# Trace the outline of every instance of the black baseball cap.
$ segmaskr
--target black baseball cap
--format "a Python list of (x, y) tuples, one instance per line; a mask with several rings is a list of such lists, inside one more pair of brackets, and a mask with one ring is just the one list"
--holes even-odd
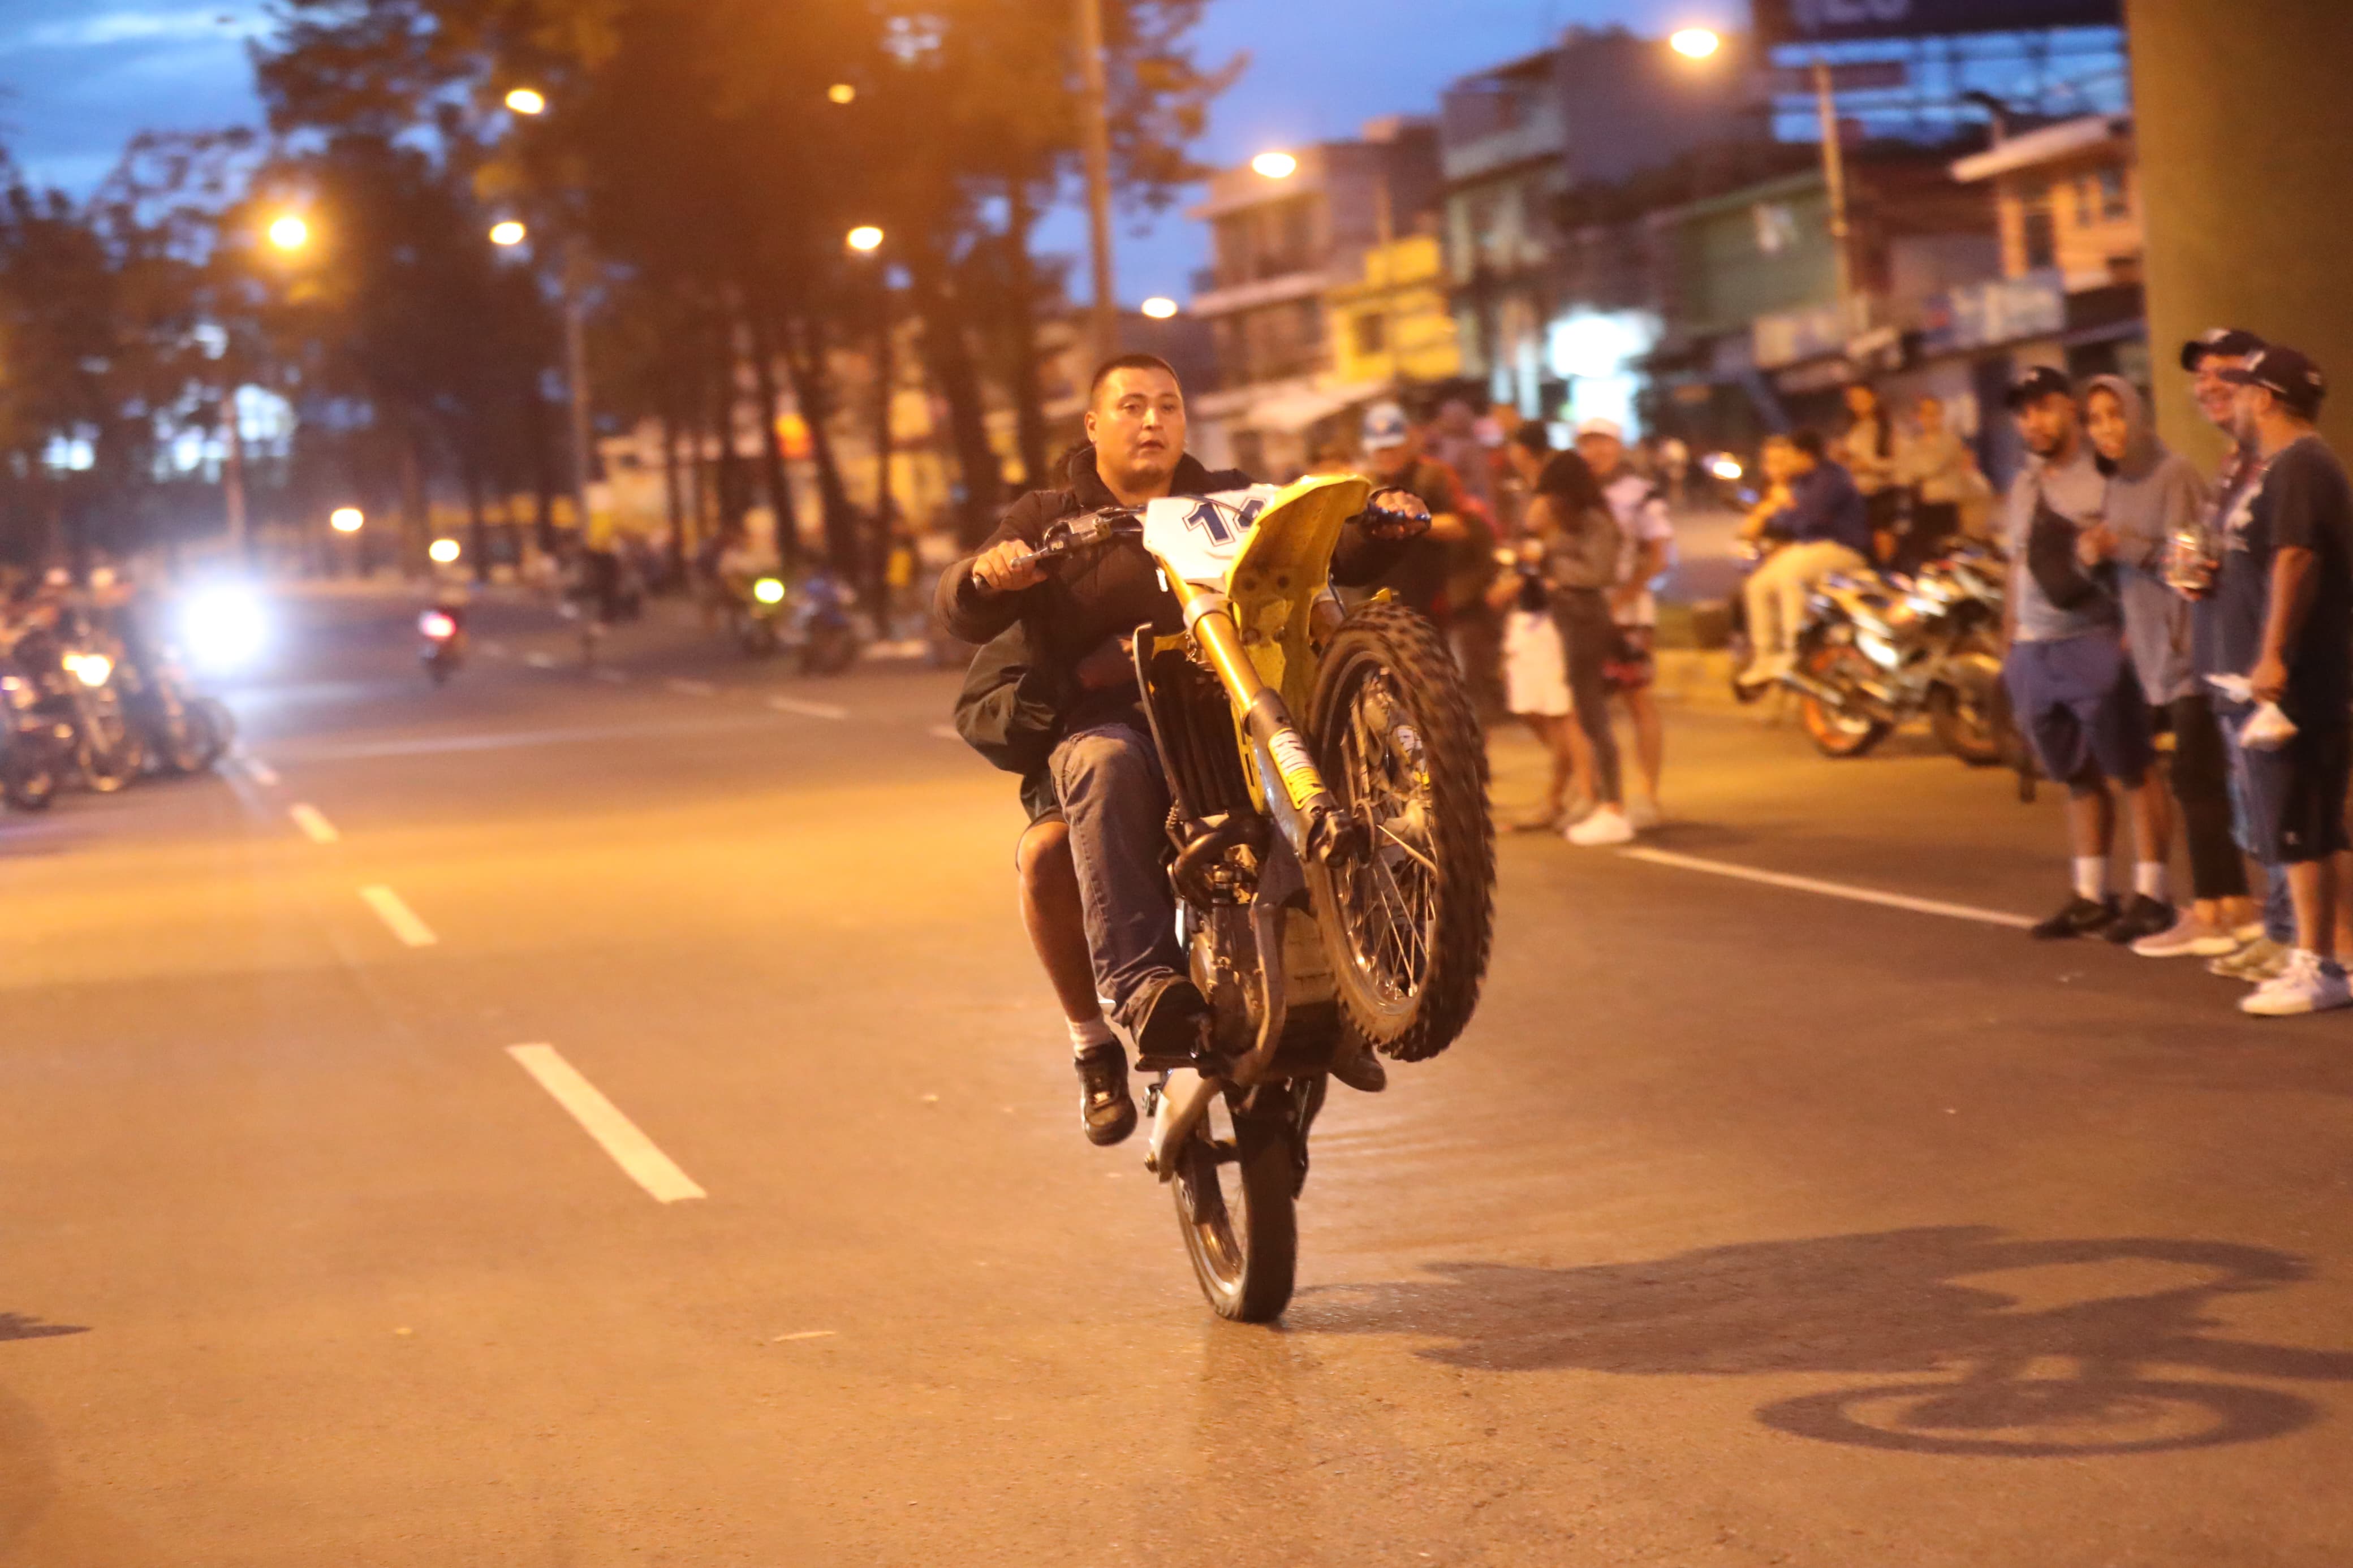
[(2262, 352), (2267, 345), (2259, 335), (2242, 329), (2218, 326), (2184, 343), (2179, 355), (2182, 370), (2194, 373), (2208, 355), (2243, 357)]
[(2051, 365), (2036, 365), (2024, 370), (2011, 382), (2005, 397), (2006, 406), (2014, 411), (2054, 395), (2073, 395), (2073, 385), (2063, 371)]
[(2316, 414), (2327, 390), (2324, 375), (2305, 354), (2291, 348), (2272, 345), (2260, 351), (2244, 367), (2219, 372), (2219, 378), (2230, 384), (2259, 386), (2276, 395), (2292, 411), (2307, 419)]

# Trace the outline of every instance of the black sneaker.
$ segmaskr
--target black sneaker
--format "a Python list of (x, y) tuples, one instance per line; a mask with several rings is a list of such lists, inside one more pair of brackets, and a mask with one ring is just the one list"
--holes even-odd
[(1335, 1052), (1330, 1069), (1331, 1077), (1347, 1087), (1363, 1093), (1379, 1093), (1388, 1087), (1388, 1079), (1384, 1065), (1369, 1046), (1359, 1040), (1345, 1039)]
[(1074, 1065), (1082, 1086), (1082, 1118), (1083, 1130), (1090, 1142), (1099, 1146), (1115, 1145), (1133, 1133), (1138, 1120), (1137, 1109), (1128, 1089), (1124, 1052), (1118, 1044), (1093, 1045), (1077, 1058)]
[(2114, 897), (2097, 901), (2076, 896), (2052, 916), (2031, 929), (2030, 934), (2034, 940), (2044, 941), (2090, 936), (2100, 933), (2119, 918), (2119, 910)]
[(2105, 942), (2127, 946), (2145, 938), (2170, 931), (2179, 916), (2172, 904), (2136, 893), (2117, 919), (2103, 932)]
[(1141, 1070), (1160, 1070), (1192, 1066), (1202, 1046), (1200, 1022), (1209, 1015), (1209, 1005), (1189, 977), (1170, 974), (1127, 1014), (1137, 1053), (1137, 1065)]

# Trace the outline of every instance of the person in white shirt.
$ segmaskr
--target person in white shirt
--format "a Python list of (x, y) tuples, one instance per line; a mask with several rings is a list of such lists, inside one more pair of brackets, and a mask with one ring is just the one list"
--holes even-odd
[(1623, 700), (1633, 725), (1641, 790), (1627, 801), (1627, 817), (1637, 829), (1655, 826), (1661, 819), (1660, 787), (1663, 759), (1663, 728), (1653, 689), (1657, 605), (1651, 584), (1673, 562), (1673, 530), (1668, 505), (1658, 486), (1629, 464), (1621, 427), (1607, 418), (1589, 418), (1577, 427), (1577, 448), (1594, 473), (1620, 530), (1621, 561), (1610, 604), (1619, 634), (1620, 654), (1608, 666), (1608, 689)]

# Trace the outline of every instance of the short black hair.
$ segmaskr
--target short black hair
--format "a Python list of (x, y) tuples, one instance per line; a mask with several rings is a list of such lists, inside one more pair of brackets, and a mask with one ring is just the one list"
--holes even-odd
[(1113, 374), (1121, 370), (1154, 370), (1166, 374), (1181, 387), (1181, 380), (1174, 367), (1162, 358), (1148, 353), (1136, 352), (1118, 355), (1102, 363), (1095, 371), (1090, 384), (1087, 405), (1091, 408), (1094, 405), (1104, 384)]
[(1809, 427), (1797, 430), (1788, 437), (1790, 444), (1795, 449), (1818, 462), (1826, 457), (1826, 442), (1819, 431)]
[(1544, 421), (1531, 419), (1524, 422), (1513, 434), (1510, 439), (1525, 449), (1538, 456), (1544, 456), (1553, 451), (1548, 427)]

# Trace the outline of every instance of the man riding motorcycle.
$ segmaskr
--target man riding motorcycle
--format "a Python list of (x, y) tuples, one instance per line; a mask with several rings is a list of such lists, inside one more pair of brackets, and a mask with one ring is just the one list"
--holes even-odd
[[(1163, 866), (1170, 798), (1136, 684), (1130, 637), (1146, 622), (1161, 636), (1183, 630), (1183, 614), (1149, 556), (1132, 542), (1041, 572), (1029, 556), (1056, 520), (1115, 507), (1140, 508), (1155, 498), (1242, 489), (1251, 481), (1239, 471), (1212, 472), (1185, 452), (1187, 421), (1183, 392), (1173, 369), (1151, 354), (1125, 354), (1105, 363), (1092, 381), (1084, 426), (1091, 442), (1070, 456), (1065, 488), (1031, 491), (1011, 506), (982, 550), (944, 573), (937, 593), (939, 618), (955, 637), (986, 644), (1019, 621), (1029, 636), (1031, 666), (1050, 697), (1056, 731), (1046, 770), (1067, 827), (1098, 985), (1145, 1058), (1187, 1057), (1208, 1005), (1191, 980), (1175, 931), (1175, 902)], [(1102, 1035), (1078, 1055), (1086, 1135), (1097, 1144), (1115, 1143), (1132, 1132), (1136, 1118), (1121, 1047), (1098, 1023)], [(1389, 565), (1413, 526), (1382, 538), (1352, 522), (1335, 558), (1335, 581), (1366, 584)], [(1369, 1092), (1386, 1081), (1372, 1054), (1358, 1050), (1335, 1065), (1335, 1077)]]

